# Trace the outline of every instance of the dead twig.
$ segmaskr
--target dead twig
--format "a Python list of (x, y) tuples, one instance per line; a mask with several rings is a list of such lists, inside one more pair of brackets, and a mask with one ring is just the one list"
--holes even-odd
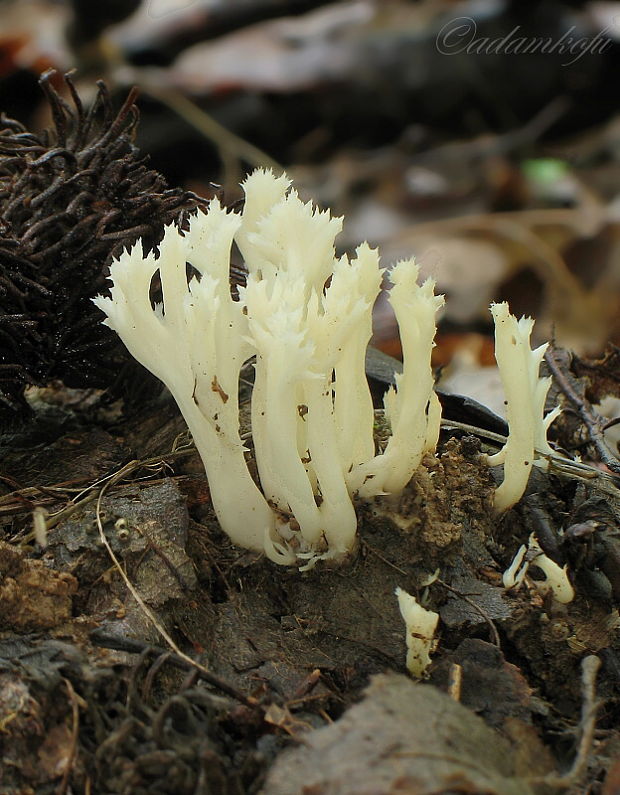
[[(174, 653), (174, 657), (170, 656), (170, 662), (178, 657), (178, 664), (185, 663), (184, 667), (198, 670), (203, 679), (239, 701), (248, 707), (255, 708), (260, 704), (255, 698), (246, 695), (212, 673), (206, 668), (183, 652), (178, 646), (153, 612), (146, 604), (138, 591), (132, 583), (114, 552), (106, 536), (101, 518), (101, 505), (106, 492), (125, 476), (127, 470), (133, 462), (129, 464), (107, 480), (100, 490), (97, 499), (95, 515), (100, 539), (105, 547), (116, 569), (130, 592), (142, 610)], [(163, 654), (168, 654), (167, 650), (162, 650)]]
[(366, 541), (362, 539), (362, 543), (365, 549), (366, 549), (373, 554), (384, 563), (396, 571), (405, 576), (408, 576), (408, 572), (398, 566), (386, 558), (382, 555), (373, 547)]
[(270, 168), (276, 173), (281, 173), (284, 169), (278, 162), (254, 145), (232, 132), (186, 97), (175, 91), (159, 87), (154, 84), (142, 82), (142, 87), (144, 91), (165, 105), (209, 140), (213, 142), (218, 151), (226, 172), (230, 176), (239, 174), (243, 176), (238, 166), (240, 161), (244, 161), (255, 168)]
[[(160, 647), (156, 647), (131, 638), (114, 635), (99, 630), (95, 630), (89, 634), (91, 642), (100, 647), (135, 654), (142, 654), (151, 652), (164, 662), (160, 664), (169, 664), (176, 668), (187, 671), (195, 671), (199, 678), (248, 707), (255, 708), (258, 704), (257, 700), (247, 695), (199, 664), (180, 651), (176, 653)], [(176, 648), (175, 644), (171, 641), (172, 647)]]
[[(618, 482), (617, 474), (607, 473), (582, 462), (571, 459), (559, 453), (550, 454), (536, 450), (540, 458), (545, 459), (549, 464), (549, 471), (556, 474), (577, 478), (588, 479), (601, 478)], [(472, 425), (448, 419), (441, 419), (441, 428), (461, 430), (502, 446), (508, 441), (506, 436)]]
[(604, 434), (603, 430), (606, 419), (597, 413), (586, 398), (578, 395), (576, 391), (562, 370), (554, 355), (553, 349), (549, 348), (546, 352), (544, 357), (548, 367), (562, 392), (574, 408), (586, 426), (590, 439), (604, 464), (616, 475), (620, 475), (620, 462), (607, 445), (604, 439)]
[[(174, 449), (169, 453), (147, 459), (134, 459), (117, 470), (88, 485), (77, 488), (68, 488), (62, 485), (50, 487), (31, 487), (0, 497), (0, 515), (30, 512), (37, 508), (49, 505), (51, 500), (64, 497), (67, 502), (63, 507), (46, 517), (46, 532), (75, 513), (83, 509), (97, 497), (97, 488), (113, 481), (115, 485), (142, 469), (160, 469), (168, 465), (168, 460), (178, 458), (196, 452), (193, 446)], [(32, 531), (22, 539), (26, 543), (35, 536)], [(45, 495), (48, 499), (36, 499), (37, 495)], [(74, 496), (69, 498), (70, 492), (75, 492)]]
[(600, 703), (596, 698), (596, 678), (601, 665), (601, 659), (594, 655), (587, 655), (582, 662), (582, 708), (579, 728), (581, 734), (574, 762), (570, 769), (563, 775), (551, 774), (541, 779), (531, 779), (532, 783), (542, 783), (548, 786), (561, 789), (575, 786), (580, 780), (585, 771), (593, 744), (597, 713)]
[(456, 702), (460, 702), (461, 698), (462, 679), (463, 671), (462, 666), (457, 663), (451, 663), (449, 671), (448, 689), (447, 691), (449, 696)]
[(441, 579), (437, 579), (435, 582), (439, 583), (456, 596), (464, 601), (472, 607), (483, 619), (489, 627), (492, 641), (498, 648), (501, 648), (501, 643), (498, 631), (493, 621), (482, 608), (466, 595), (454, 588)]
[(71, 683), (68, 679), (63, 679), (66, 688), (71, 702), (72, 716), (71, 742), (69, 756), (67, 757), (61, 782), (57, 791), (58, 795), (65, 795), (68, 789), (69, 779), (74, 763), (77, 751), (78, 738), (79, 734), (79, 704), (78, 697)]

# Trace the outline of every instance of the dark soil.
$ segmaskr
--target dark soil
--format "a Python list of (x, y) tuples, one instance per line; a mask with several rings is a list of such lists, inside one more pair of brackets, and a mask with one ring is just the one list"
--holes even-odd
[[(492, 511), (493, 474), (481, 460), (482, 441), (474, 436), (445, 434), (436, 457), (428, 456), (402, 496), (358, 505), (360, 545), (349, 561), (300, 573), (231, 546), (214, 519), (199, 459), (186, 445), (183, 423), (170, 403), (152, 403), (136, 418), (102, 406), (95, 394), (41, 389), (32, 423), (3, 437), (0, 563), (0, 737), (2, 794), (91, 793), (103, 794), (322, 793), (476, 793), (615, 792), (612, 765), (619, 752), (617, 691), (620, 674), (617, 593), (600, 562), (602, 549), (615, 549), (620, 503), (615, 489), (603, 477), (584, 482), (536, 472), (524, 501), (501, 520)], [(500, 575), (534, 529), (560, 563), (569, 562), (577, 596), (571, 604), (561, 606), (542, 596), (531, 579), (519, 591), (505, 591)], [(406, 676), (404, 624), (393, 592), (399, 585), (440, 614), (440, 639), (427, 680), (418, 684)], [(596, 732), (584, 750), (589, 763), (570, 775), (583, 727), (581, 661), (592, 654), (602, 660), (596, 688), (602, 704)], [(169, 649), (148, 613), (130, 593), (100, 536), (97, 518), (124, 573), (175, 645), (209, 671), (197, 670)], [(50, 527), (45, 548), (31, 534), (33, 509), (44, 510)], [(125, 478), (102, 480), (132, 461), (151, 463), (124, 468)], [(566, 529), (589, 522), (592, 532), (571, 535)]]

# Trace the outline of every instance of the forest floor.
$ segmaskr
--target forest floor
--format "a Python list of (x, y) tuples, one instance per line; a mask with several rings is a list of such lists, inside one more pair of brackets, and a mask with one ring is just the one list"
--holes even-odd
[[(359, 545), (347, 562), (300, 572), (231, 546), (212, 514), (207, 482), (173, 403), (159, 400), (127, 418), (117, 406), (103, 406), (98, 393), (55, 387), (36, 391), (32, 422), (2, 439), (4, 495), (0, 499), (6, 541), (0, 542), (1, 604), (0, 658), (2, 793), (267, 793), (477, 793), (616, 792), (620, 746), (617, 699), (620, 649), (617, 581), (601, 558), (615, 556), (620, 505), (616, 483), (603, 471), (582, 479), (534, 471), (527, 497), (504, 517), (492, 512), (493, 472), (483, 461), (484, 435), (445, 427), (436, 457), (428, 455), (402, 496), (358, 504)], [(558, 604), (529, 577), (519, 590), (505, 590), (501, 575), (533, 531), (556, 560), (569, 563), (576, 596), (570, 604)], [(405, 629), (394, 593), (399, 585), (440, 615), (439, 641), (426, 680), (416, 682), (406, 675)], [(42, 519), (47, 528), (44, 544), (36, 528)]]
[[(413, 255), (447, 299), (432, 358), (445, 406), (437, 455), (428, 455), (401, 496), (358, 503), (359, 541), (349, 560), (301, 572), (232, 546), (214, 518), (205, 473), (174, 402), (164, 396), (121, 400), (101, 390), (70, 389), (57, 382), (28, 389), (29, 419), (0, 428), (0, 795), (551, 795), (620, 794), (620, 466), (613, 426), (620, 400), (620, 124), (617, 113), (618, 3), (413, 1), (299, 2), (299, 16), (289, 17), (290, 1), (61, 2), (0, 2), (0, 105), (32, 131), (54, 124), (37, 81), (42, 70), (79, 68), (73, 81), (87, 108), (103, 77), (117, 107), (137, 83), (141, 121), (124, 129), (169, 185), (210, 197), (220, 186), (230, 207), (242, 196), (238, 184), (253, 166), (284, 167), (303, 196), (347, 218), (338, 252), (350, 251), (363, 240), (380, 247), (384, 266)], [(533, 471), (525, 497), (502, 517), (493, 512), (493, 491), (502, 474), (484, 464), (484, 453), (497, 451), (506, 424), (463, 395), (501, 411), (503, 400), (492, 358), (490, 302), (505, 300), (514, 314), (536, 317), (536, 344), (552, 338), (573, 356), (551, 345), (554, 381), (549, 403), (566, 409), (549, 434), (556, 448), (587, 463)], [(573, 61), (564, 53), (512, 56), (466, 51), (446, 55), (439, 45), (446, 16), (476, 23), (479, 36), (494, 40), (516, 28), (526, 36), (596, 35), (604, 29), (610, 46)], [(70, 227), (66, 296), (74, 294), (73, 254), (96, 242), (101, 260), (90, 259), (100, 284), (81, 285), (86, 303), (103, 285), (113, 246), (134, 243), (138, 223), (106, 182), (94, 201), (64, 169), (95, 231), (77, 242)], [(9, 356), (21, 350), (12, 337), (11, 320), (47, 343), (34, 352), (35, 374), (52, 372), (44, 355), (64, 334), (58, 296), (45, 290), (45, 313), (37, 304), (27, 318), (20, 293), (10, 311), (1, 291), (1, 362), (15, 398), (31, 380)], [(416, 681), (407, 673), (405, 627), (394, 591), (399, 586), (440, 615), (436, 646), (426, 678)], [(544, 593), (534, 565), (520, 588), (506, 590), (501, 576), (533, 533), (548, 556), (569, 571), (576, 598), (564, 605)], [(0, 219), (0, 234), (32, 256), (32, 225), (57, 237), (48, 216), (33, 224), (29, 212), (54, 195), (40, 181), (76, 157), (41, 155), (35, 182), (12, 203), (24, 220), (19, 232)], [(54, 148), (67, 123), (73, 133), (91, 122), (55, 75), (68, 104), (56, 104)], [(378, 301), (373, 344), (388, 354), (401, 354), (394, 319)], [(379, 360), (366, 367), (378, 399), (393, 371)], [(96, 349), (81, 359), (112, 378), (117, 362)], [(74, 200), (63, 192), (53, 210), (61, 220)], [(9, 167), (16, 153), (6, 150), (7, 185), (24, 189)], [(129, 226), (100, 242), (109, 219)], [(51, 284), (57, 285), (57, 260), (43, 261)], [(164, 227), (146, 204), (149, 223)], [(30, 140), (14, 126), (20, 147)], [(125, 185), (125, 171), (109, 170)]]

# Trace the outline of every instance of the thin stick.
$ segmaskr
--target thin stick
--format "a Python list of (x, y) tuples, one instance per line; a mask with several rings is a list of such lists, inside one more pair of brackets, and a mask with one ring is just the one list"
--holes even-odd
[(146, 604), (137, 590), (128, 577), (115, 554), (105, 534), (101, 518), (101, 504), (106, 491), (114, 485), (116, 481), (124, 476), (127, 466), (117, 473), (116, 478), (111, 478), (104, 484), (99, 493), (96, 506), (96, 520), (100, 538), (123, 581), (141, 609), (149, 619), (161, 636), (179, 659), (183, 661), (191, 668), (198, 670), (204, 679), (246, 705), (253, 708), (259, 705), (255, 698), (245, 695), (211, 673), (202, 665), (191, 658), (180, 649), (152, 611)]
[(590, 438), (600, 456), (602, 462), (615, 474), (620, 474), (620, 462), (607, 445), (604, 439), (602, 418), (592, 407), (587, 399), (578, 395), (568, 379), (562, 371), (555, 357), (553, 349), (548, 349), (545, 354), (545, 360), (555, 380), (563, 393), (573, 406), (586, 426)]
[(435, 580), (440, 584), (457, 597), (461, 599), (471, 606), (483, 619), (489, 627), (493, 643), (499, 648), (501, 648), (501, 643), (498, 631), (493, 621), (483, 609), (471, 599), (461, 592), (440, 579)]
[(142, 83), (143, 90), (175, 112), (179, 116), (215, 144), (224, 163), (230, 164), (231, 159), (243, 160), (255, 168), (271, 168), (277, 175), (283, 171), (283, 167), (267, 154), (254, 145), (229, 130), (200, 108), (188, 98), (177, 92), (156, 87), (151, 84)]
[[(159, 456), (141, 460), (137, 459), (129, 462), (118, 470), (101, 478), (85, 487), (78, 490), (76, 495), (63, 507), (54, 513), (47, 516), (45, 529), (48, 531), (80, 510), (94, 500), (97, 495), (96, 488), (101, 485), (112, 483), (116, 484), (138, 470), (145, 468), (162, 467), (167, 464), (167, 459), (180, 457), (195, 452), (195, 447), (193, 446), (174, 450), (164, 456)], [(33, 501), (23, 508), (30, 511), (41, 505)], [(34, 532), (30, 532), (22, 539), (25, 544), (34, 537)], [(8, 512), (10, 505), (6, 512), (0, 509), (0, 513)], [(13, 494), (18, 495), (15, 491)]]
[[(567, 476), (590, 479), (595, 478), (605, 478), (617, 481), (616, 476), (604, 472), (580, 461), (576, 461), (558, 453), (552, 454), (536, 450), (540, 457), (546, 459), (554, 471)], [(507, 437), (475, 426), (443, 418), (440, 425), (444, 428), (455, 428), (503, 445), (507, 442)]]
[(461, 698), (462, 678), (463, 669), (461, 665), (457, 663), (451, 663), (449, 671), (448, 694), (455, 702), (460, 702)]
[(600, 704), (596, 698), (596, 678), (601, 665), (601, 659), (594, 655), (587, 655), (582, 662), (582, 705), (580, 725), (581, 735), (576, 755), (572, 767), (563, 775), (552, 774), (541, 779), (535, 779), (531, 781), (539, 781), (545, 785), (560, 788), (569, 788), (575, 786), (581, 779), (586, 769), (593, 742), (598, 708)]
[(78, 698), (72, 685), (68, 679), (62, 678), (70, 698), (72, 711), (72, 725), (70, 743), (70, 750), (64, 769), (61, 783), (57, 791), (58, 795), (65, 795), (68, 787), (70, 774), (75, 760), (79, 733), (79, 707)]
[(181, 653), (181, 656), (170, 652), (164, 648), (156, 647), (138, 640), (106, 633), (99, 630), (93, 630), (89, 636), (92, 643), (103, 648), (112, 649), (132, 654), (141, 654), (148, 650), (165, 658), (165, 663), (182, 670), (196, 671), (197, 676), (248, 707), (256, 708), (258, 702), (253, 698), (246, 695), (224, 680)]

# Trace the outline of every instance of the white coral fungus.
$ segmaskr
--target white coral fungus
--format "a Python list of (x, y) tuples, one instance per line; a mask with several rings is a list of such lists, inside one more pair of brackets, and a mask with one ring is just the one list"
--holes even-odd
[[(362, 243), (353, 259), (335, 256), (334, 241), (342, 221), (300, 200), (286, 177), (258, 170), (244, 182), (246, 201), (241, 215), (227, 211), (212, 199), (207, 212), (192, 215), (187, 232), (168, 225), (156, 256), (144, 255), (139, 242), (110, 266), (111, 296), (94, 299), (134, 357), (165, 383), (176, 400), (192, 434), (208, 475), (213, 504), (222, 527), (236, 545), (263, 551), (275, 562), (283, 564), (339, 556), (353, 549), (357, 523), (352, 498), (400, 491), (412, 476), (426, 450), (434, 449), (439, 434), (440, 408), (433, 387), (430, 358), (435, 330), (435, 315), (444, 298), (433, 295), (433, 281), (417, 285), (418, 269), (413, 260), (401, 262), (387, 275), (393, 285), (390, 299), (399, 323), (404, 353), (404, 372), (385, 404), (393, 431), (384, 453), (375, 454), (373, 406), (365, 376), (365, 353), (372, 330), (372, 307), (380, 289), (382, 275), (377, 251)], [(256, 359), (251, 415), (253, 443), (261, 489), (256, 485), (248, 469), (239, 426), (238, 384), (241, 367), (254, 355)], [(235, 241), (248, 269), (247, 283), (233, 299), (229, 284), (230, 253)], [(164, 302), (152, 308), (149, 289), (155, 273), (159, 271)], [(187, 262), (199, 274), (187, 283)]]
[(395, 589), (401, 614), (406, 626), (406, 636), (407, 654), (406, 663), (408, 671), (415, 677), (423, 677), (431, 661), (430, 654), (436, 649), (437, 643), (435, 634), (440, 615), (433, 611), (423, 608), (412, 595), (399, 587)]
[(546, 437), (549, 426), (560, 412), (559, 406), (544, 417), (545, 400), (552, 378), (539, 378), (539, 367), (548, 344), (546, 343), (531, 351), (530, 338), (534, 322), (530, 317), (518, 319), (509, 313), (508, 303), (492, 304), (491, 309), (495, 324), (495, 354), (505, 394), (509, 434), (507, 442), (499, 452), (487, 458), (490, 466), (504, 464), (504, 480), (495, 492), (494, 507), (499, 512), (505, 511), (518, 501), (526, 489), (531, 469), (537, 453), (553, 454)]
[(506, 589), (519, 588), (525, 579), (528, 569), (532, 566), (539, 568), (545, 576), (545, 581), (534, 580), (533, 582), (536, 588), (543, 593), (551, 593), (554, 600), (562, 604), (570, 603), (574, 598), (575, 593), (569, 579), (567, 566), (561, 567), (544, 553), (534, 533), (529, 536), (528, 546), (521, 545), (509, 567), (503, 574), (503, 584)]

